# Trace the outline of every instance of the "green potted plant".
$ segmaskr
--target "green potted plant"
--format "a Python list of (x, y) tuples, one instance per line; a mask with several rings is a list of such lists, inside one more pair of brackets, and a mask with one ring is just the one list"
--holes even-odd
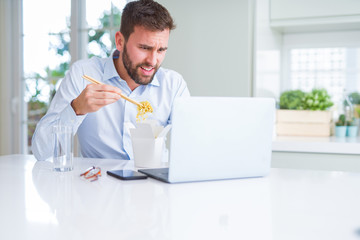
[(338, 119), (335, 123), (335, 136), (338, 137), (345, 137), (347, 132), (346, 119), (344, 114), (341, 114)]
[(294, 90), (286, 91), (281, 94), (279, 103), (280, 109), (277, 110), (277, 123), (276, 127), (277, 135), (298, 136), (331, 136), (331, 127), (332, 113), (328, 110), (333, 104), (330, 97), (325, 89), (313, 89), (312, 91), (307, 93), (300, 90)]
[(351, 137), (356, 137), (358, 134), (358, 119), (354, 117), (353, 118), (346, 122), (347, 127), (346, 136)]
[(326, 110), (332, 106), (333, 106), (333, 101), (332, 103), (331, 98), (327, 93), (326, 89), (313, 89), (310, 93), (306, 93), (303, 99), (302, 100), (302, 105), (301, 103), (300, 109), (317, 111), (317, 110), (322, 111)]
[(351, 102), (354, 106), (354, 115), (356, 118), (360, 118), (360, 93), (356, 92), (352, 92), (354, 93), (350, 93), (348, 96)]
[(302, 101), (305, 96), (305, 94), (303, 91), (299, 90), (290, 90), (282, 93), (280, 97), (280, 101), (279, 106), (280, 104), (280, 109), (296, 110), (301, 108), (302, 104)]

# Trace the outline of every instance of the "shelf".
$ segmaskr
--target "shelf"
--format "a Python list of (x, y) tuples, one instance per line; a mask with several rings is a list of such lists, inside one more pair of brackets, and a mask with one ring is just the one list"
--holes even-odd
[(347, 154), (360, 154), (360, 137), (353, 138), (345, 137), (347, 138), (325, 137), (280, 137), (278, 136), (273, 140), (272, 149), (275, 152), (297, 152), (320, 153)]

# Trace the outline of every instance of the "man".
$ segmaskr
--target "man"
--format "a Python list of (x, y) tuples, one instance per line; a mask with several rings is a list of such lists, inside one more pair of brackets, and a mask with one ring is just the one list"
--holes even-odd
[[(190, 95), (186, 84), (181, 75), (176, 72), (159, 67), (165, 58), (170, 31), (175, 28), (173, 21), (168, 11), (161, 5), (151, 0), (142, 0), (128, 3), (123, 10), (120, 31), (115, 34), (116, 50), (109, 58), (101, 59), (96, 57), (86, 60), (81, 60), (73, 64), (63, 80), (53, 100), (47, 113), (38, 124), (32, 140), (32, 152), (38, 160), (44, 160), (52, 156), (53, 143), (52, 138), (52, 126), (59, 124), (70, 125), (77, 134), (83, 157), (104, 158), (133, 159), (133, 155), (130, 136), (123, 124), (127, 122), (136, 123), (137, 106), (123, 99), (118, 95), (122, 93), (137, 101), (149, 101), (155, 111), (150, 117), (157, 120), (159, 124), (165, 126), (171, 122), (171, 110), (175, 98)], [(102, 85), (91, 84), (81, 77), (85, 74), (103, 83)]]

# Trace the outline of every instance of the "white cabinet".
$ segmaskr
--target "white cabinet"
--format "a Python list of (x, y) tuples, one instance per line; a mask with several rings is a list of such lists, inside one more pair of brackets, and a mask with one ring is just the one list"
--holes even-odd
[(360, 0), (270, 0), (270, 26), (284, 32), (322, 31), (360, 29)]
[(346, 154), (334, 154), (318, 153), (296, 152), (283, 152), (273, 151), (272, 156), (271, 167), (276, 168), (301, 169), (315, 170), (336, 171), (355, 172), (360, 173), (360, 155)]
[(349, 137), (345, 138), (327, 137), (280, 137), (278, 136), (273, 140), (272, 147), (273, 152), (272, 157), (272, 167), (279, 168), (308, 169), (318, 170), (341, 171), (360, 172), (360, 137), (354, 138)]

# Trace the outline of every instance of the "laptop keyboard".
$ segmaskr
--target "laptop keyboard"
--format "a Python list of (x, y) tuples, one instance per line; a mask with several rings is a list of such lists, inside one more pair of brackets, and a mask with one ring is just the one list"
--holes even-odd
[(167, 179), (168, 177), (168, 171), (166, 172), (159, 172), (157, 175), (163, 178)]
[(162, 178), (163, 179), (168, 179), (168, 176), (169, 168), (160, 168), (156, 169), (145, 169), (138, 171), (143, 173), (145, 173), (143, 174), (151, 175)]
[(158, 169), (151, 169), (151, 172), (155, 175), (160, 176), (164, 178), (165, 176), (167, 179), (168, 175), (168, 170), (170, 169), (166, 168), (162, 168)]

